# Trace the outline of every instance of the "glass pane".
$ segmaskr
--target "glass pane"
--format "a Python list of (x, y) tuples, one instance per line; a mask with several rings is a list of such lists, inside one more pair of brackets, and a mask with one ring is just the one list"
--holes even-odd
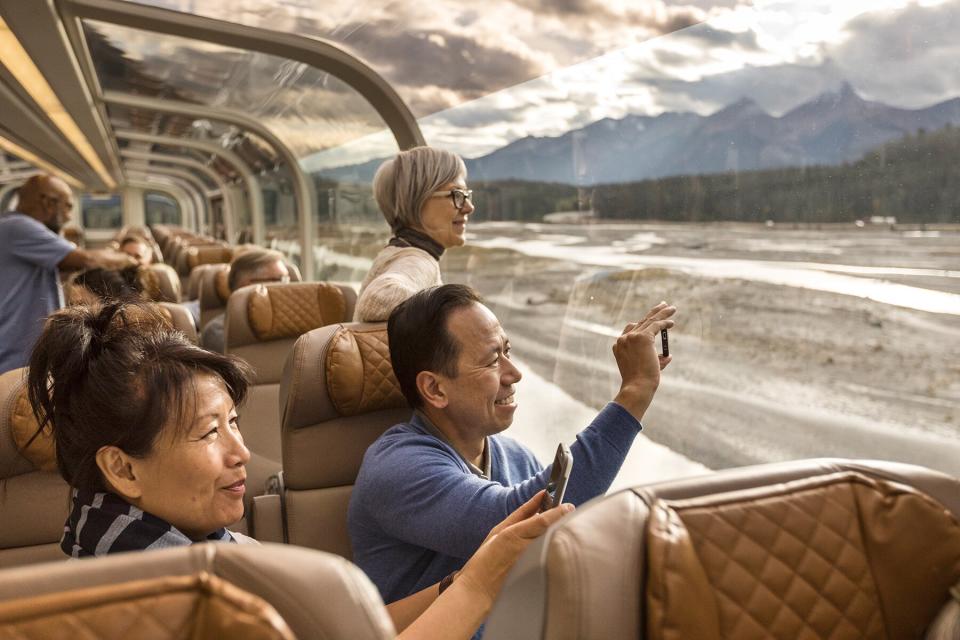
[(359, 94), (341, 81), (320, 70), (282, 58), (171, 36), (147, 32), (94, 21), (84, 21), (84, 30), (101, 85), (106, 90), (118, 90), (237, 110), (255, 118), (267, 127), (301, 158), (381, 130), (386, 126), (376, 112)]
[(80, 200), (84, 229), (117, 229), (122, 227), (122, 199), (120, 195), (109, 195), (105, 196), (83, 195)]
[(178, 203), (172, 198), (164, 194), (153, 192), (146, 192), (144, 195), (144, 208), (145, 218), (147, 225), (182, 225), (182, 215)]
[(267, 3), (257, 0), (137, 0), (141, 3), (267, 29), (295, 33), (334, 42), (365, 62), (393, 86), (418, 118), (441, 111), (569, 66), (700, 22), (718, 9), (740, 4), (745, 0), (723, 0), (707, 3), (695, 0), (669, 0), (665, 2), (532, 2), (525, 0), (489, 0), (481, 5), (450, 0), (428, 3), (402, 2), (361, 2), (342, 0), (321, 3), (305, 0), (288, 0)]

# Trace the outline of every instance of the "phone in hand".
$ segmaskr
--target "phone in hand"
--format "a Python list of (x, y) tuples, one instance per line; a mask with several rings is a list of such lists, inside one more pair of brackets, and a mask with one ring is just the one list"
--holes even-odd
[(662, 329), (660, 333), (661, 341), (661, 356), (665, 357), (669, 356), (669, 349), (668, 334), (667, 329)]
[(539, 511), (540, 513), (558, 506), (562, 502), (569, 479), (573, 462), (572, 453), (566, 444), (560, 442), (553, 463), (550, 478), (546, 489), (546, 493), (542, 499)]

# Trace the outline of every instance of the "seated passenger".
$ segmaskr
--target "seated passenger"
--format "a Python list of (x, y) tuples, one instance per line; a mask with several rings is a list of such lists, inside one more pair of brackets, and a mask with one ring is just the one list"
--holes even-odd
[[(276, 251), (258, 248), (246, 250), (238, 255), (231, 263), (228, 279), (228, 285), (231, 292), (252, 284), (262, 283), (289, 282), (290, 276), (282, 254)], [(210, 320), (201, 332), (200, 342), (204, 348), (220, 353), (225, 352), (225, 313), (221, 313)]]
[[(73, 489), (72, 510), (65, 524), (61, 549), (74, 558), (185, 545), (201, 542), (251, 543), (256, 541), (225, 528), (242, 517), (247, 462), (251, 459), (237, 424), (237, 405), (243, 401), (252, 373), (242, 360), (209, 352), (191, 344), (179, 333), (169, 329), (154, 305), (117, 303), (69, 308), (51, 315), (30, 361), (28, 389), (39, 423), (52, 427), (58, 470)], [(488, 612), (510, 566), (526, 545), (570, 509), (537, 515), (537, 496), (506, 519), (440, 597), (440, 587), (435, 584), (388, 609), (398, 629), (409, 628), (402, 638), (468, 638)]]
[(129, 255), (135, 259), (139, 265), (144, 266), (152, 264), (153, 260), (153, 251), (147, 241), (141, 237), (135, 236), (127, 236), (121, 241), (119, 250)]
[[(420, 292), (398, 306), (389, 318), (388, 335), (392, 365), (402, 391), (414, 411), (411, 420), (390, 428), (366, 451), (351, 498), (347, 522), (355, 561), (377, 585), (386, 603), (402, 598), (456, 570), (473, 554), (495, 524), (546, 486), (551, 469), (543, 467), (526, 447), (500, 434), (510, 426), (517, 406), (515, 392), (522, 375), (510, 360), (510, 342), (496, 317), (468, 286), (446, 285)], [(661, 302), (637, 323), (628, 325), (613, 347), (622, 378), (620, 392), (577, 437), (571, 448), (574, 461), (565, 499), (577, 506), (608, 491), (641, 427), (640, 422), (658, 387), (661, 371), (671, 360), (657, 355), (653, 340), (661, 330), (673, 326), (675, 308)]]
[(66, 183), (52, 175), (37, 175), (27, 180), (18, 190), (19, 208), (0, 217), (0, 373), (25, 366), (31, 350), (47, 316), (65, 305), (58, 269), (121, 268), (135, 263), (129, 256), (109, 250), (83, 250), (58, 235), (62, 227), (70, 218), (74, 203), (72, 192)]
[(361, 286), (355, 313), (355, 321), (374, 322), (385, 321), (396, 306), (416, 292), (442, 283), (439, 260), (446, 248), (464, 245), (467, 218), (474, 210), (471, 191), (466, 188), (466, 168), (461, 158), (453, 153), (428, 147), (418, 147), (401, 153), (381, 165), (373, 180), (374, 196), (394, 235), (387, 246), (379, 252)]
[(107, 301), (112, 299), (133, 300), (139, 299), (143, 296), (144, 286), (142, 280), (142, 275), (138, 267), (134, 266), (120, 270), (96, 268), (81, 272), (69, 282), (69, 304), (87, 304), (99, 301)]

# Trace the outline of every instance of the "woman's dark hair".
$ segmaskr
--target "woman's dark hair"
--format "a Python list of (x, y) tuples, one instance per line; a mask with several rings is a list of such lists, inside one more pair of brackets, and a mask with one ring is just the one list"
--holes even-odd
[(73, 279), (72, 284), (81, 285), (88, 289), (102, 301), (106, 301), (110, 299), (127, 300), (134, 300), (140, 298), (144, 288), (140, 276), (140, 269), (136, 265), (119, 270), (96, 268), (87, 270), (80, 273)]
[(236, 406), (242, 404), (253, 372), (242, 360), (206, 351), (189, 342), (182, 334), (172, 329), (157, 305), (116, 301), (99, 305), (69, 307), (50, 315), (29, 362), (28, 385), (29, 398), (41, 429), (49, 423), (53, 432), (58, 467), (65, 480), (74, 488), (97, 491), (107, 489), (96, 462), (96, 453), (104, 446), (116, 446), (131, 456), (143, 457), (150, 453), (165, 426), (170, 424), (182, 429), (196, 408), (196, 376), (206, 374), (221, 378)]
[(415, 294), (395, 308), (388, 319), (388, 340), (392, 366), (403, 394), (412, 408), (422, 408), (423, 401), (417, 388), (416, 377), (421, 371), (430, 371), (453, 377), (458, 374), (457, 363), (460, 352), (460, 345), (447, 329), (448, 317), (457, 309), (481, 302), (479, 295), (467, 285), (451, 284), (426, 289)]

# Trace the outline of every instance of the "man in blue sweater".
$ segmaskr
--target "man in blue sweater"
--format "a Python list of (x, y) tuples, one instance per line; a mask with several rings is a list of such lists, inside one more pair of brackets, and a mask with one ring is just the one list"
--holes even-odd
[[(415, 411), (410, 421), (390, 428), (367, 450), (351, 498), (348, 521), (355, 562), (367, 573), (388, 603), (416, 592), (458, 571), (497, 523), (547, 485), (550, 474), (526, 447), (500, 434), (510, 426), (516, 409), (515, 386), (522, 376), (510, 360), (510, 343), (498, 320), (471, 288), (460, 285), (445, 285), (419, 292), (396, 308), (389, 318), (388, 331), (392, 364), (402, 392)], [(675, 308), (661, 302), (642, 321), (628, 325), (613, 348), (623, 382), (618, 394), (577, 437), (571, 447), (574, 463), (565, 499), (577, 506), (608, 491), (641, 427), (640, 421), (659, 384), (660, 372), (671, 360), (657, 355), (654, 339), (662, 329), (672, 327)]]

